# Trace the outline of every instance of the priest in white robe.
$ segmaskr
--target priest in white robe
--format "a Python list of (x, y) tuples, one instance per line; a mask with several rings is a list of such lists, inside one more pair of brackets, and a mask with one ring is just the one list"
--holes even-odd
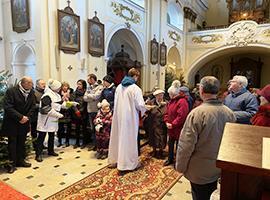
[(139, 128), (139, 114), (143, 115), (146, 110), (144, 101), (141, 89), (135, 84), (139, 77), (140, 73), (137, 69), (133, 68), (128, 71), (128, 76), (125, 76), (121, 83), (116, 89), (115, 96), (114, 111), (111, 130), (110, 139), (108, 161), (111, 167), (115, 166), (120, 171), (125, 171), (134, 170), (140, 166), (138, 152), (138, 142), (137, 140)]

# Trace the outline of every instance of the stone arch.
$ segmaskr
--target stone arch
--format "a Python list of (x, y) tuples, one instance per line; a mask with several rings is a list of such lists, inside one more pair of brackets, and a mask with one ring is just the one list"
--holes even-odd
[[(144, 43), (142, 38), (133, 28), (127, 29), (126, 26), (122, 25), (117, 25), (109, 32), (106, 38), (107, 43), (106, 41), (105, 57), (108, 59), (110, 58), (110, 54), (109, 56), (110, 50), (110, 44), (112, 41), (113, 37), (118, 36), (116, 35), (124, 31), (124, 32), (128, 34), (123, 38), (126, 42), (131, 42), (134, 44), (136, 51), (137, 55), (136, 56), (136, 60), (140, 61), (143, 65), (145, 58), (146, 52), (146, 48), (142, 48)], [(121, 44), (119, 44), (119, 47), (115, 47), (116, 51), (120, 51), (121, 48)], [(128, 37), (131, 40), (127, 40)]]
[(36, 54), (34, 49), (32, 45), (28, 43), (24, 42), (15, 47), (14, 52), (12, 57), (11, 68), (11, 69), (13, 76), (12, 76), (14, 80), (19, 80), (24, 76), (28, 76), (32, 77), (33, 80), (36, 80)]
[(180, 72), (182, 64), (180, 52), (176, 46), (171, 46), (173, 47), (169, 48), (167, 58), (168, 56), (167, 68), (169, 69), (170, 67), (172, 71), (173, 70), (176, 74)]
[(190, 65), (186, 74), (186, 75), (187, 80), (190, 86), (194, 85), (195, 80), (195, 76), (198, 70), (208, 62), (209, 62), (219, 57), (224, 56), (232, 56), (236, 54), (248, 53), (263, 54), (270, 53), (270, 45), (262, 44), (249, 44), (248, 46), (242, 47), (236, 47), (231, 45), (229, 46), (224, 46), (214, 49), (211, 50), (207, 52), (202, 55)]

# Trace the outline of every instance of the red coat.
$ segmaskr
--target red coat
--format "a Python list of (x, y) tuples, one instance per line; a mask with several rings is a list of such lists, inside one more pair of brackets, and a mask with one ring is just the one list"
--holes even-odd
[(185, 122), (187, 116), (189, 112), (189, 108), (187, 99), (185, 95), (179, 95), (169, 101), (166, 107), (166, 110), (164, 115), (164, 119), (165, 123), (171, 123), (172, 125), (172, 129), (168, 129), (168, 134), (170, 138), (177, 140), (179, 139), (180, 133)]
[(252, 125), (263, 126), (265, 126), (270, 127), (270, 104), (265, 105), (261, 106), (260, 106), (258, 111), (253, 117), (251, 120)]

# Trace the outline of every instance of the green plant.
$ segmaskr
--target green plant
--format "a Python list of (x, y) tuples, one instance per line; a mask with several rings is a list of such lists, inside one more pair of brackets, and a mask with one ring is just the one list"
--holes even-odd
[(186, 83), (184, 79), (184, 77), (183, 73), (181, 73), (178, 75), (172, 70), (170, 70), (166, 69), (165, 78), (165, 90), (167, 91), (168, 89), (171, 85), (174, 80), (179, 80), (183, 86), (184, 85), (186, 84)]

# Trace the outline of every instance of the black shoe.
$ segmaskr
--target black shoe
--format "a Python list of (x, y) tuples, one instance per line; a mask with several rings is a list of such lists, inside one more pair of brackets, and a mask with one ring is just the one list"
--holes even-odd
[(43, 144), (43, 149), (48, 149), (48, 147), (44, 145)]
[(96, 151), (97, 147), (96, 149), (96, 146), (90, 146), (88, 149), (88, 151)]
[(31, 167), (31, 163), (25, 162), (27, 161), (21, 161), (23, 162), (19, 162), (16, 166), (20, 167), (24, 167), (27, 168)]
[(172, 162), (174, 161), (166, 160), (163, 165), (164, 166), (168, 166), (174, 163)]
[(95, 156), (97, 159), (101, 159), (102, 155), (102, 153), (101, 152), (97, 152), (95, 155)]
[(81, 147), (81, 149), (84, 149), (86, 146), (84, 143)]
[(65, 145), (66, 147), (70, 146), (69, 142), (68, 141)]
[(49, 154), (48, 152), (48, 155), (57, 157), (58, 155), (58, 154), (54, 152), (50, 152)]
[(38, 156), (38, 154), (35, 158), (36, 161), (38, 162), (42, 162), (43, 160), (41, 155)]
[(108, 158), (108, 154), (105, 153), (104, 155), (103, 153), (100, 159), (104, 160), (104, 159)]
[(72, 147), (75, 149), (76, 149), (80, 146), (77, 144), (76, 144)]
[(7, 172), (11, 174), (15, 172), (17, 170), (16, 167), (12, 166), (10, 166), (9, 165), (8, 170)]
[(57, 146), (57, 147), (61, 147), (62, 145), (60, 142)]

